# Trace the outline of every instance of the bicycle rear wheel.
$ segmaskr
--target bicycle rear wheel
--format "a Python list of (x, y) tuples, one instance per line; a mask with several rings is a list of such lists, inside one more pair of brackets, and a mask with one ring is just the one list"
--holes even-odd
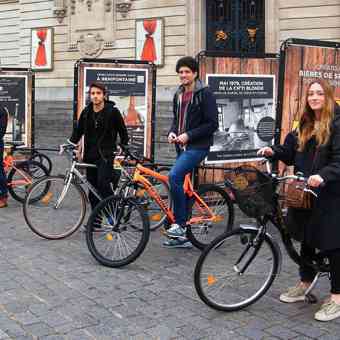
[(235, 311), (240, 310), (252, 304), (265, 294), (273, 282), (277, 274), (279, 265), (279, 252), (269, 235), (265, 234), (257, 240), (258, 230), (250, 228), (239, 228), (217, 238), (204, 250), (199, 258), (195, 268), (194, 277), (195, 288), (201, 300), (209, 306), (217, 310), (226, 311)]
[[(42, 178), (48, 175), (48, 171), (43, 165), (38, 162), (29, 160), (31, 161), (26, 161), (16, 164), (16, 168), (12, 168), (8, 175), (8, 190), (12, 197), (16, 200), (22, 203), (25, 201), (25, 198), (32, 184), (36, 182)], [(41, 194), (45, 192), (46, 193), (46, 189), (39, 194), (35, 196), (31, 196), (32, 201), (37, 201), (42, 197)]]
[(31, 157), (30, 156), (30, 160), (36, 161), (43, 165), (48, 170), (48, 174), (51, 174), (52, 168), (52, 162), (50, 158), (45, 154), (41, 153), (37, 151), (34, 151)]
[[(61, 176), (51, 176), (43, 179), (33, 185), (30, 189), (23, 206), (24, 217), (27, 224), (33, 232), (43, 238), (53, 240), (62, 239), (74, 233), (81, 225), (85, 217), (86, 211), (86, 196), (82, 188), (77, 184), (72, 181), (67, 189), (66, 185), (67, 177)], [(46, 186), (49, 188), (48, 192), (38, 201), (30, 199), (41, 194)]]
[(86, 237), (87, 245), (89, 250), (96, 260), (102, 265), (115, 268), (124, 266), (129, 264), (136, 260), (143, 252), (148, 242), (150, 233), (148, 218), (142, 206), (133, 198), (124, 198), (121, 196), (112, 196), (99, 203), (90, 216), (87, 224)]
[[(199, 186), (197, 193), (203, 200), (211, 210), (216, 217), (215, 221), (204, 222), (193, 224), (187, 227), (187, 236), (194, 246), (202, 250), (217, 237), (225, 233), (233, 228), (234, 220), (234, 209), (233, 204), (228, 194), (223, 189), (216, 185), (212, 184)], [(190, 200), (189, 216), (194, 217), (200, 217), (205, 212), (203, 207), (202, 207), (194, 200)]]

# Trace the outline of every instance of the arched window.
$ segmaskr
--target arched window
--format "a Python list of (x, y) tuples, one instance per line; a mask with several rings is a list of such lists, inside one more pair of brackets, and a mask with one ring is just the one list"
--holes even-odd
[(265, 0), (206, 0), (206, 11), (207, 15), (206, 22), (206, 27), (207, 31), (206, 38), (206, 46), (208, 51), (221, 51), (241, 53), (245, 55), (252, 54), (260, 54), (265, 52)]

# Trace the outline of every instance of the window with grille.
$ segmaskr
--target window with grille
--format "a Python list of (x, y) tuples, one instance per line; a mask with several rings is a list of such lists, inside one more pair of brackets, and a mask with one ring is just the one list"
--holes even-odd
[(207, 40), (206, 45), (208, 51), (220, 51), (233, 52), (245, 54), (260, 54), (265, 52), (265, 9), (264, 4), (265, 0), (206, 0), (207, 26)]

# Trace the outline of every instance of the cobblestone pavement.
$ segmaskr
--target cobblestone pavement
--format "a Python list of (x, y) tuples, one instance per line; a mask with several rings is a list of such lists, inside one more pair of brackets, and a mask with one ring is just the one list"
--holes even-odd
[[(340, 339), (340, 320), (327, 323), (319, 323), (313, 320), (313, 315), (320, 305), (308, 305), (304, 303), (290, 304), (282, 304), (277, 300), (281, 291), (296, 282), (296, 267), (285, 254), (281, 274), (267, 294), (255, 304), (244, 311), (232, 313), (218, 312), (207, 307), (197, 296), (193, 286), (193, 269), (200, 252), (194, 249), (171, 250), (162, 248), (159, 232), (152, 233), (150, 241), (145, 252), (136, 262), (122, 269), (109, 269), (97, 264), (87, 249), (83, 233), (79, 232), (67, 239), (58, 241), (46, 241), (33, 234), (25, 224), (20, 204), (10, 199), (9, 208), (0, 210), (0, 339), (47, 339), (51, 340), (70, 339), (225, 339)], [(322, 279), (315, 291), (320, 299), (325, 297), (329, 289), (328, 279)]]

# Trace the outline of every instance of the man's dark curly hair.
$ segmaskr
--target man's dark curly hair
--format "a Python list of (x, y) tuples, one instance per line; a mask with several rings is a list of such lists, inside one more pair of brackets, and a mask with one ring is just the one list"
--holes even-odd
[(197, 61), (193, 58), (189, 56), (185, 56), (187, 57), (183, 57), (178, 60), (176, 66), (176, 72), (179, 73), (180, 68), (183, 67), (188, 67), (193, 72), (198, 72), (198, 65)]
[(103, 91), (104, 97), (107, 93), (107, 90), (104, 84), (103, 84), (99, 82), (92, 82), (89, 87), (89, 93), (90, 93), (92, 88), (97, 88)]

